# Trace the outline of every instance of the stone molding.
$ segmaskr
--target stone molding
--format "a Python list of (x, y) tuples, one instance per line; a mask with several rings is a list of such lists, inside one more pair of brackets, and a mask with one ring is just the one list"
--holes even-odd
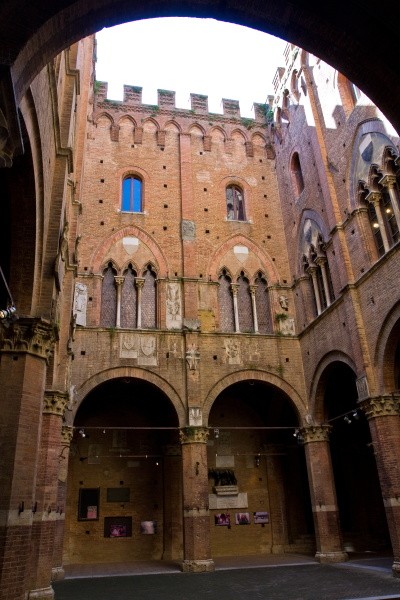
[(17, 354), (19, 353), (30, 354), (46, 360), (47, 365), (52, 352), (56, 338), (54, 326), (48, 321), (41, 318), (20, 318), (12, 323), (6, 328), (4, 325), (0, 326), (0, 352)]
[(331, 426), (327, 425), (320, 425), (316, 426), (305, 427), (300, 430), (300, 432), (303, 437), (304, 444), (316, 442), (329, 442), (329, 435), (331, 430)]
[(180, 440), (181, 444), (200, 443), (206, 444), (208, 439), (209, 433), (208, 428), (200, 427), (186, 427), (180, 430)]
[(51, 414), (63, 417), (69, 398), (67, 393), (55, 390), (45, 390), (44, 399), (43, 414)]
[(392, 416), (400, 416), (400, 396), (395, 394), (391, 395), (386, 395), (375, 397), (370, 397), (363, 400), (358, 403), (361, 409), (362, 409), (368, 420), (379, 417)]

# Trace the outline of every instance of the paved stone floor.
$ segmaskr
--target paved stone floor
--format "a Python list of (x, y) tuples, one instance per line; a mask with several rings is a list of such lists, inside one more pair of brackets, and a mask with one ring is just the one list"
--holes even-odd
[(364, 556), (355, 558), (346, 563), (331, 565), (321, 565), (309, 557), (297, 555), (267, 557), (238, 557), (220, 558), (216, 560), (216, 571), (212, 573), (196, 574), (181, 573), (177, 564), (159, 561), (150, 563), (144, 562), (118, 565), (72, 566), (66, 569), (66, 580), (54, 584), (56, 600), (248, 600), (369, 600), (400, 599), (400, 579), (391, 577), (391, 557)]

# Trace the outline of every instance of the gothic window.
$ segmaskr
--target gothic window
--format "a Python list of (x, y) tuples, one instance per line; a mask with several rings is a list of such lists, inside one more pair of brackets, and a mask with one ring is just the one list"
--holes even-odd
[(242, 272), (237, 281), (238, 289), (237, 294), (239, 325), (239, 332), (250, 332), (254, 331), (252, 304), (248, 280)]
[(110, 262), (103, 273), (101, 304), (100, 325), (103, 327), (116, 327), (117, 302), (117, 294), (114, 277), (117, 274), (111, 262)]
[(124, 281), (122, 285), (121, 296), (121, 328), (135, 329), (137, 325), (137, 290), (135, 282), (136, 273), (133, 269), (132, 265), (129, 265), (127, 269), (124, 273)]
[(142, 212), (142, 181), (137, 175), (131, 175), (124, 178), (122, 184), (122, 191), (121, 210), (127, 212)]
[(304, 183), (302, 171), (300, 161), (299, 154), (295, 151), (292, 156), (290, 167), (291, 176), (292, 180), (292, 184), (293, 188), (296, 198), (298, 198), (304, 189)]
[(396, 219), (393, 207), (389, 193), (387, 188), (383, 186), (382, 193), (382, 201), (384, 214), (387, 225), (388, 232), (391, 245), (395, 244), (399, 239), (399, 226)]
[(306, 219), (303, 231), (303, 265), (305, 273), (309, 276), (315, 303), (316, 315), (320, 314), (334, 301), (334, 293), (330, 273), (329, 265), (326, 253), (323, 237), (315, 221), (311, 219)]
[(270, 306), (266, 280), (260, 272), (255, 280), (255, 298), (257, 313), (258, 327), (259, 333), (272, 333), (272, 328)]
[(235, 331), (235, 326), (233, 304), (233, 299), (231, 287), (231, 280), (225, 269), (223, 271), (219, 278), (218, 298), (220, 317), (220, 329), (224, 332), (231, 332)]
[(151, 265), (149, 264), (143, 274), (143, 286), (141, 296), (141, 326), (146, 329), (156, 328), (156, 274)]
[(385, 251), (383, 240), (381, 233), (379, 224), (375, 208), (373, 203), (368, 203), (368, 213), (369, 219), (377, 250), (380, 257), (385, 253)]
[(244, 199), (243, 190), (239, 187), (235, 185), (231, 185), (226, 188), (226, 196), (227, 218), (229, 220), (236, 220), (245, 221), (245, 214)]

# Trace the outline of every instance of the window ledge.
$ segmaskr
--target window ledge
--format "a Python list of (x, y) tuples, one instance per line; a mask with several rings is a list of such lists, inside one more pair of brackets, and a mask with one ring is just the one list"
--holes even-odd
[(146, 215), (148, 214), (147, 211), (124, 211), (120, 209), (117, 209), (117, 213), (118, 212), (121, 214), (139, 215)]

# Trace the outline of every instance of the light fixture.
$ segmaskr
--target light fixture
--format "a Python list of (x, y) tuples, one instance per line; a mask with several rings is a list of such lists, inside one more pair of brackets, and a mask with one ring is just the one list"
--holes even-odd
[(373, 228), (378, 229), (379, 228), (379, 224), (376, 222), (373, 223)]
[(357, 410), (354, 410), (352, 414), (353, 419), (358, 420), (359, 420), (359, 415)]
[(214, 435), (215, 439), (218, 439), (219, 437), (219, 430), (220, 429), (216, 428), (214, 430)]
[(344, 421), (348, 424), (351, 424), (351, 420), (346, 414), (344, 417)]
[(87, 437), (86, 436), (86, 434), (84, 430), (84, 429), (80, 429), (79, 431), (79, 435), (83, 438)]
[(293, 437), (297, 438), (299, 434), (299, 429), (297, 428), (294, 430)]
[(255, 467), (257, 467), (257, 469), (260, 465), (261, 458), (261, 454), (259, 452), (255, 457)]

